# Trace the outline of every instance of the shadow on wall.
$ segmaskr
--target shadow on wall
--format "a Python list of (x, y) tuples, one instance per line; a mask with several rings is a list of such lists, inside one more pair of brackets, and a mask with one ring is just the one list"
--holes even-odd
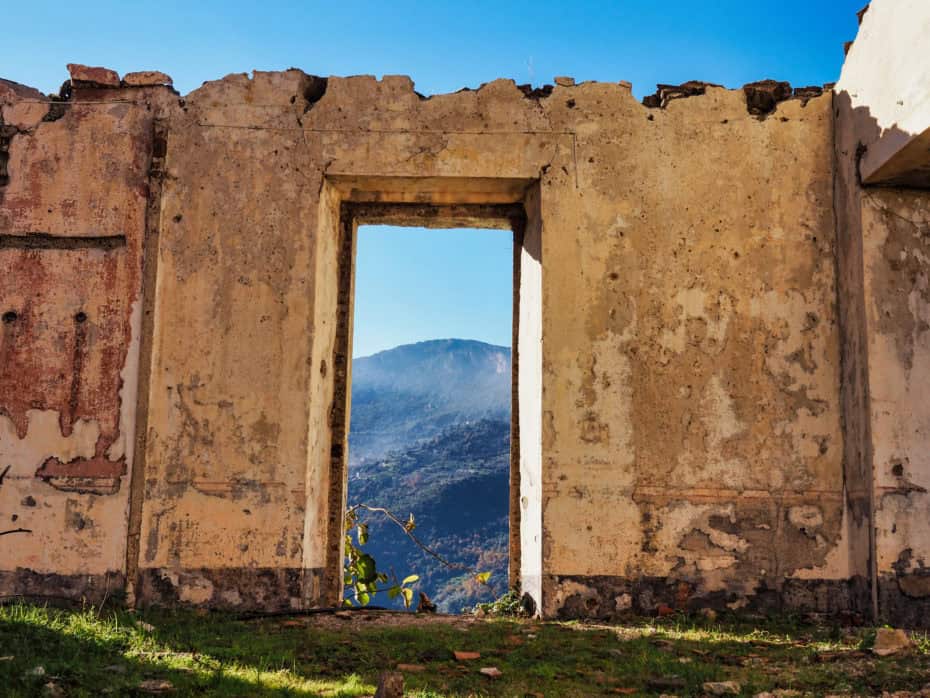
[[(905, 439), (887, 428), (888, 420), (902, 424), (929, 416), (914, 414), (907, 394), (920, 387), (910, 373), (920, 334), (926, 331), (930, 317), (911, 301), (915, 294), (926, 303), (930, 300), (925, 288), (930, 266), (923, 261), (930, 258), (930, 210), (921, 221), (908, 216), (909, 203), (923, 202), (925, 212), (930, 184), (930, 158), (924, 163), (916, 162), (900, 151), (885, 162), (899, 175), (871, 186), (863, 183), (860, 166), (869, 149), (879, 143), (912, 143), (916, 136), (894, 125), (883, 129), (867, 106), (854, 106), (852, 96), (845, 89), (834, 94), (836, 166), (835, 195), (838, 250), (838, 300), (842, 342), (842, 396), (844, 425), (844, 474), (850, 518), (852, 559), (868, 566), (868, 577), (874, 580), (871, 604), (880, 618), (904, 625), (926, 625), (930, 612), (930, 549), (918, 550), (921, 529), (913, 523), (927, 519), (930, 506), (927, 490), (910, 480), (929, 481), (930, 472), (904, 458), (884, 463), (889, 452), (924, 450), (916, 441), (907, 449)], [(888, 377), (904, 375), (903, 391), (885, 393), (895, 381)], [(881, 415), (872, 406), (873, 398), (881, 405)], [(904, 170), (892, 162), (903, 157)], [(889, 342), (895, 351), (882, 351)]]

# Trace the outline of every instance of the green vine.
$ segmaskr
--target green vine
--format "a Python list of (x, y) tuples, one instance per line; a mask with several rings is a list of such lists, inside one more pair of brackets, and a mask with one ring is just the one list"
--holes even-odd
[[(393, 570), (390, 575), (378, 569), (376, 560), (362, 549), (369, 541), (369, 526), (361, 517), (361, 512), (380, 514), (401, 528), (413, 543), (443, 566), (452, 569), (462, 569), (463, 566), (450, 562), (422, 542), (415, 534), (416, 523), (412, 512), (404, 521), (387, 509), (363, 504), (356, 504), (347, 509), (344, 522), (345, 530), (344, 586), (346, 593), (343, 603), (347, 606), (367, 606), (376, 594), (386, 593), (391, 600), (401, 596), (406, 609), (411, 607), (414, 595), (413, 585), (420, 580), (419, 574), (409, 574), (400, 581)], [(474, 572), (473, 577), (479, 584), (488, 584), (491, 572)]]

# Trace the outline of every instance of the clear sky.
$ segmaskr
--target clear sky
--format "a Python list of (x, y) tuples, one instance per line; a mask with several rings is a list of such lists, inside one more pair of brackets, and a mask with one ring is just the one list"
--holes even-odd
[(436, 338), (467, 338), (507, 346), (511, 344), (513, 237), (511, 230), (464, 229), (448, 230), (378, 226), (364, 226), (359, 229), (356, 264), (356, 295), (353, 352), (356, 357), (402, 344)]
[[(775, 78), (802, 85), (836, 81), (843, 59), (843, 43), (856, 37), (856, 12), (867, 0), (539, 0), (532, 1), (482, 0), (284, 2), (280, 0), (74, 1), (4, 2), (0, 76), (52, 92), (67, 78), (66, 62), (103, 65), (121, 72), (154, 68), (170, 74), (182, 94), (228, 73), (296, 67), (317, 75), (409, 74), (423, 94), (453, 91), (501, 77), (541, 86), (561, 74), (581, 80), (631, 81), (637, 97), (653, 92), (656, 84), (698, 79), (734, 87), (762, 78)], [(510, 344), (510, 235), (501, 231), (452, 232), (366, 229), (361, 231), (357, 275), (356, 356), (418, 339), (454, 336)]]

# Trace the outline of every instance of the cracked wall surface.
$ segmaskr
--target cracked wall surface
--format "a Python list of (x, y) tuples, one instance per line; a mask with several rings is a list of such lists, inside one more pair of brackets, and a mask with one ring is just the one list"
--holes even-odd
[(0, 82), (0, 314), (0, 470), (0, 517), (25, 531), (0, 537), (0, 587), (6, 591), (79, 595), (126, 587), (135, 603), (178, 603), (227, 608), (288, 609), (332, 603), (338, 597), (352, 297), (352, 204), (414, 205), (424, 224), (475, 223), (467, 206), (522, 204), (529, 222), (518, 260), (519, 433), (518, 568), (541, 613), (551, 617), (607, 617), (671, 606), (869, 614), (872, 578), (886, 614), (918, 624), (928, 588), (927, 471), (922, 449), (929, 417), (921, 399), (930, 317), (926, 272), (930, 204), (922, 190), (862, 189), (855, 169), (869, 121), (847, 93), (766, 80), (733, 90), (698, 82), (663, 87), (640, 104), (626, 83), (576, 83), (567, 77), (536, 91), (501, 79), (468, 91), (424, 97), (405, 76), (316, 77), (297, 70), (229, 75), (180, 98), (160, 72), (120, 76), (106, 69), (71, 66), (72, 81), (53, 99), (15, 83)]
[(0, 130), (2, 137), (0, 192), (0, 469), (5, 473), (0, 484), (0, 530), (21, 529), (0, 539), (0, 587), (29, 593), (96, 597), (123, 590), (127, 534), (128, 483), (134, 457), (141, 300), (140, 275), (152, 145), (152, 118), (160, 96), (150, 87), (104, 90), (88, 83), (68, 84), (64, 96), (48, 97), (16, 83), (0, 81)]

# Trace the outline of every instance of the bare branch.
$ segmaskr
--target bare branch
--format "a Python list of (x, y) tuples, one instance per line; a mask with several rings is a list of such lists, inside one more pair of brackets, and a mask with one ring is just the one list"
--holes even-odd
[(356, 504), (349, 508), (345, 514), (348, 515), (360, 509), (375, 513), (381, 513), (402, 529), (407, 536), (423, 551), (435, 559), (444, 566), (450, 569), (468, 569), (463, 565), (450, 562), (444, 558), (421, 541), (407, 526), (403, 521), (390, 511), (384, 508), (371, 506), (364, 504)]

